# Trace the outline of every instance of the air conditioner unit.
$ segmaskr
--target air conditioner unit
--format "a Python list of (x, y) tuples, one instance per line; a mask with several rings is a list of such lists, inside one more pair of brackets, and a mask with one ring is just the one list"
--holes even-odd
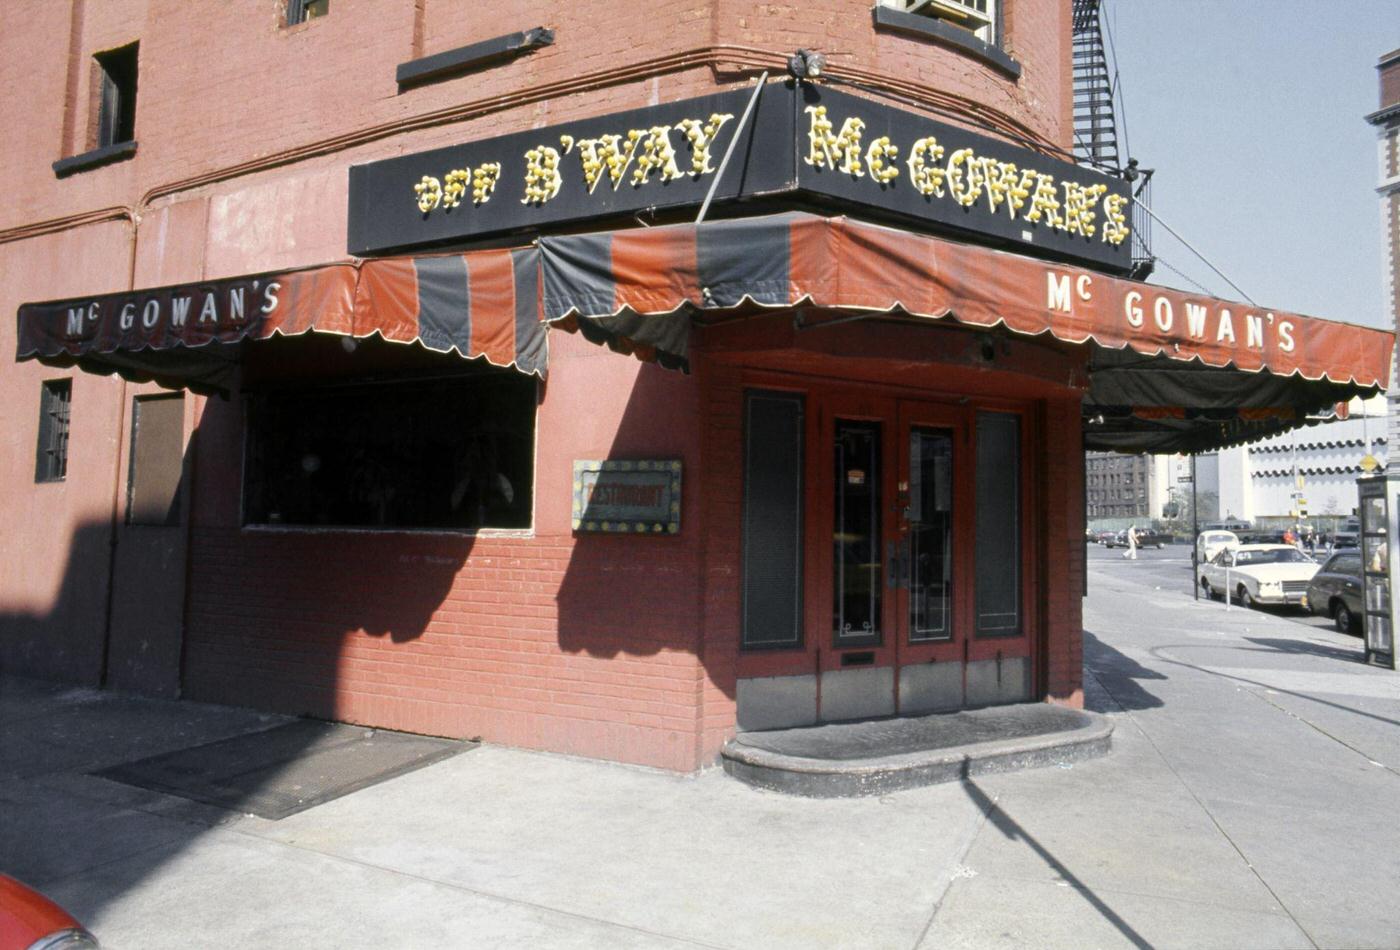
[(988, 0), (889, 0), (888, 5), (913, 13), (940, 18), (971, 30), (976, 30), (990, 25), (992, 21), (988, 11)]

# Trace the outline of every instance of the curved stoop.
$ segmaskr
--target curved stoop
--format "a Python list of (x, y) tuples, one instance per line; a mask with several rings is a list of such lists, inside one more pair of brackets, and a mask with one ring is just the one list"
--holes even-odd
[(808, 797), (860, 797), (958, 780), (969, 776), (1072, 763), (1102, 756), (1110, 750), (1113, 723), (1100, 714), (1042, 703), (1035, 703), (912, 717), (827, 724), (809, 727), (742, 733), (726, 744), (721, 753), (722, 766), (730, 775), (757, 787)]

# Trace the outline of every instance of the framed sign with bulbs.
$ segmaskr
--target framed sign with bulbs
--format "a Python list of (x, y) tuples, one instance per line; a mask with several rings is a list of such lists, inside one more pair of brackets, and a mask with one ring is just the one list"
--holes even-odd
[(743, 121), (753, 87), (562, 124), (350, 167), (349, 252), (363, 257), (409, 249), (456, 246), (487, 236), (543, 233), (564, 224), (673, 220), (705, 202), (750, 204), (756, 214), (793, 207), (857, 213), (1059, 259), (1126, 272), (1131, 265), (1129, 183), (1031, 149), (821, 84), (827, 62), (819, 52), (799, 50), (788, 63), (792, 78), (763, 85), (752, 114)]

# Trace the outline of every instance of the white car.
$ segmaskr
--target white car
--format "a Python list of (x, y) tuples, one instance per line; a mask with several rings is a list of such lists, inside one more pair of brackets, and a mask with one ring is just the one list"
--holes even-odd
[(1220, 551), (1232, 547), (1238, 547), (1240, 543), (1238, 536), (1231, 531), (1221, 530), (1209, 530), (1201, 532), (1197, 540), (1197, 564), (1203, 564), (1213, 561)]
[(1257, 604), (1302, 604), (1310, 581), (1319, 569), (1319, 564), (1293, 546), (1277, 544), (1250, 544), (1221, 550), (1213, 559), (1200, 567), (1199, 584), (1207, 598), (1225, 594), (1247, 607)]

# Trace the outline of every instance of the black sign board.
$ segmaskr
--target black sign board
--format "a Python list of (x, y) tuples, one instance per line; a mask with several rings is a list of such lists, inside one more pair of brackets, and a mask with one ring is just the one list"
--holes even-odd
[[(951, 231), (1035, 253), (1126, 271), (1131, 262), (1127, 182), (945, 123), (824, 87), (790, 82), (764, 85), (748, 124), (740, 125), (752, 88), (660, 105), (351, 167), (350, 172), (349, 251), (360, 256), (456, 243), (513, 232), (541, 232), (562, 224), (612, 218), (659, 209), (698, 207), (713, 186), (716, 202), (766, 198), (830, 208), (834, 212), (868, 210), (936, 231)], [(734, 153), (717, 188), (714, 179), (732, 142)]]

